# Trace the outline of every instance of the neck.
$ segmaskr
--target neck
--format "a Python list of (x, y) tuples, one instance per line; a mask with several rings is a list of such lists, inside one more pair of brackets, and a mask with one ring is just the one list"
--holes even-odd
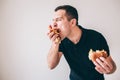
[(75, 44), (77, 44), (80, 40), (82, 34), (82, 30), (77, 26), (76, 26), (71, 29), (71, 33), (68, 38), (70, 40)]

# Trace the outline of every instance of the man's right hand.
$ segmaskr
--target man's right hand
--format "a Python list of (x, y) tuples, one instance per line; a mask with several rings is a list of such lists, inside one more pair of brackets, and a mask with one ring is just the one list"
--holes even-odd
[(51, 24), (48, 28), (49, 28), (49, 30), (47, 34), (49, 38), (52, 42), (52, 43), (59, 44), (59, 41), (56, 41), (57, 38), (60, 37), (59, 34), (57, 34), (51, 30), (56, 29), (58, 28), (54, 27), (52, 28)]

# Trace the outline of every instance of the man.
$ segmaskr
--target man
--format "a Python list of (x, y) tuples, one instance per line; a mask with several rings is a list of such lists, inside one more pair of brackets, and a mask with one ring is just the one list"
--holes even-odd
[[(61, 5), (63, 6), (58, 6), (55, 10), (55, 14), (53, 20), (53, 22), (51, 26), (48, 27), (52, 29), (57, 29), (59, 30), (59, 34), (55, 34), (54, 32), (50, 31), (48, 32), (48, 36), (52, 42), (52, 44), (48, 54), (47, 59), (48, 65), (50, 69), (54, 69), (58, 64), (60, 60), (63, 54), (68, 63), (70, 68), (70, 80), (104, 80), (104, 78), (103, 74), (109, 74), (113, 73), (116, 69), (116, 66), (112, 58), (111, 58), (108, 45), (105, 39), (102, 35), (102, 34), (94, 30), (88, 29), (83, 28), (82, 26), (78, 25), (78, 15), (77, 10), (73, 7), (69, 5)], [(106, 58), (102, 57), (98, 58), (94, 61), (89, 60), (88, 55), (90, 49), (96, 50), (100, 50), (105, 49), (103, 50), (107, 51), (108, 57)], [(56, 38), (57, 38), (60, 37), (61, 41), (62, 42), (56, 42)]]

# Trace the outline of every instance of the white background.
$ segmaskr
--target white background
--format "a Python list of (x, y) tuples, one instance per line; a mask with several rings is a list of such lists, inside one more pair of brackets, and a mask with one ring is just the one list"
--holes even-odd
[(65, 4), (69, 4), (77, 8), (79, 15), (79, 23), (86, 28), (91, 28), (96, 30), (100, 32), (104, 35), (107, 40), (110, 47), (111, 55), (117, 65), (117, 69), (115, 73), (110, 75), (105, 75), (106, 79), (107, 80), (119, 80), (120, 78), (119, 73), (120, 75), (120, 51), (119, 53), (120, 45), (120, 15), (120, 0), (65, 0), (35, 0), (0, 0), (0, 80), (68, 80), (69, 72), (69, 68), (63, 56), (62, 58), (59, 65), (53, 70), (49, 70), (47, 66), (46, 57), (51, 44), (46, 34), (48, 30), (48, 26), (51, 22), (53, 13), (55, 8), (59, 5)]

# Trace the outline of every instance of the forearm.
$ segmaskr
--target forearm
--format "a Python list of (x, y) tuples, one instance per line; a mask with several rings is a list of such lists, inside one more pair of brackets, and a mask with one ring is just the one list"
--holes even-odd
[(60, 58), (59, 60), (58, 48), (59, 50), (59, 45), (57, 44), (52, 44), (52, 45), (50, 49), (47, 57), (48, 67), (51, 69), (55, 68), (59, 62)]

